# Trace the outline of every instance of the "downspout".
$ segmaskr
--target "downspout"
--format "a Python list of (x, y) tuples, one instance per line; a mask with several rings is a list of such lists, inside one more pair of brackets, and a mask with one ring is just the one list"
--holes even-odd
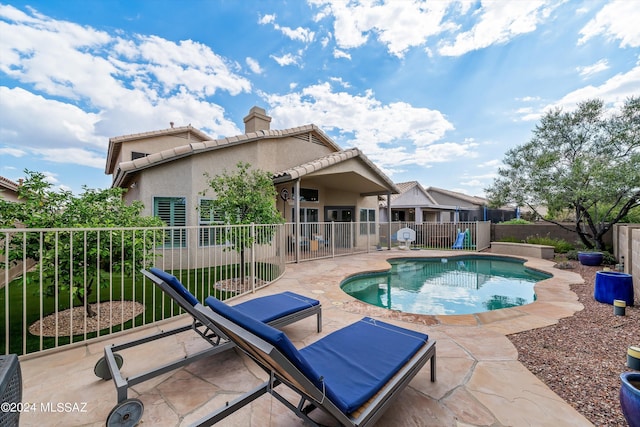
[(387, 249), (391, 251), (391, 192), (387, 192), (387, 233), (388, 239)]
[(295, 262), (299, 264), (300, 256), (300, 237), (300, 227), (301, 229), (300, 220), (300, 180), (299, 178), (295, 180), (294, 201), (294, 224), (295, 258)]

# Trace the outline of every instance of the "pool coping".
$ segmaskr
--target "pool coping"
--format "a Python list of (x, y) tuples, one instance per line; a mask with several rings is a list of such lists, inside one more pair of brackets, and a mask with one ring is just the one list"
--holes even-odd
[[(582, 310), (583, 306), (578, 301), (577, 295), (570, 290), (570, 285), (585, 283), (579, 274), (555, 268), (555, 263), (544, 259), (488, 253), (468, 252), (444, 252), (406, 255), (390, 252), (386, 254), (385, 261), (386, 265), (379, 268), (357, 271), (347, 274), (338, 284), (338, 288), (343, 281), (360, 274), (385, 272), (391, 268), (390, 259), (435, 259), (445, 256), (450, 259), (470, 256), (479, 257), (506, 258), (522, 261), (527, 268), (551, 275), (551, 277), (537, 282), (534, 286), (536, 301), (520, 306), (467, 314), (434, 315), (424, 314), (406, 313), (370, 305), (355, 298), (342, 291), (350, 300), (343, 303), (345, 310), (358, 313), (428, 325), (491, 326), (505, 335), (554, 324), (561, 318), (572, 316), (576, 312)], [(520, 322), (523, 316), (530, 316), (524, 322)]]

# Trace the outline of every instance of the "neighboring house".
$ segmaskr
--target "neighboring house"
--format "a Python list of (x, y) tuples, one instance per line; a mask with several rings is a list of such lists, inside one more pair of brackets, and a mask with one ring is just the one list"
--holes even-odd
[(435, 187), (428, 187), (426, 190), (436, 202), (439, 205), (448, 207), (449, 222), (461, 221), (465, 222), (470, 221), (485, 221), (485, 211), (488, 203), (486, 199), (479, 197), (471, 196), (457, 192)]
[(12, 181), (4, 177), (0, 176), (0, 198), (3, 198), (8, 201), (13, 202), (18, 202), (18, 188), (19, 184)]
[[(436, 202), (417, 181), (412, 181), (395, 184), (401, 193), (391, 195), (391, 222), (414, 222), (418, 223), (427, 222), (442, 222), (443, 220), (440, 214), (442, 207), (438, 206)], [(382, 222), (390, 220), (387, 216), (388, 208), (386, 198), (380, 198), (380, 221)]]
[(453, 218), (458, 221), (490, 221), (495, 223), (509, 220), (514, 218), (518, 215), (515, 207), (488, 208), (488, 199), (475, 196), (469, 196), (465, 194), (457, 192), (429, 186), (426, 190), (439, 205), (443, 205), (454, 206)]
[[(496, 222), (503, 221), (516, 217), (516, 209), (491, 209), (487, 207), (488, 201), (480, 197), (470, 196), (457, 192), (434, 187), (425, 188), (416, 181), (395, 184), (401, 192), (390, 196), (391, 204), (390, 209), (392, 222), (414, 222), (418, 224), (429, 222), (441, 223), (450, 222), (491, 221)], [(387, 221), (388, 217), (386, 213), (389, 209), (385, 198), (380, 198), (380, 222)]]
[[(110, 138), (105, 173), (113, 175), (112, 187), (128, 188), (125, 201), (140, 200), (145, 206), (145, 214), (159, 216), (171, 227), (217, 224), (219, 217), (208, 208), (215, 194), (200, 195), (202, 191), (208, 188), (205, 173), (213, 176), (226, 170), (232, 173), (240, 160), (255, 168), (273, 173), (274, 186), (279, 196), (276, 205), (287, 222), (298, 223), (331, 221), (342, 222), (377, 221), (377, 196), (398, 193), (397, 187), (357, 148), (342, 150), (320, 129), (312, 124), (284, 130), (270, 130), (271, 119), (262, 108), (253, 107), (245, 119), (245, 134), (215, 140), (191, 126), (171, 128), (164, 130)], [(348, 241), (357, 244), (362, 234), (377, 234), (377, 227), (360, 227), (358, 235), (348, 237)], [(185, 247), (185, 237), (180, 237), (171, 245)], [(200, 236), (200, 246), (208, 245)], [(298, 227), (292, 227), (292, 238)]]

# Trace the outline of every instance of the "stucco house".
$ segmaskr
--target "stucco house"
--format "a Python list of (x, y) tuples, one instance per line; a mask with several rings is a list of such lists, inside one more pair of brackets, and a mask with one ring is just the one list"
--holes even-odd
[[(110, 138), (105, 173), (112, 175), (112, 186), (129, 189), (124, 196), (126, 201), (141, 200), (145, 206), (145, 214), (159, 216), (170, 226), (180, 227), (199, 226), (217, 223), (216, 213), (207, 208), (213, 195), (199, 195), (207, 186), (206, 173), (213, 176), (226, 170), (232, 172), (239, 161), (247, 163), (253, 168), (271, 172), (275, 188), (279, 196), (276, 205), (286, 221), (296, 224), (324, 222), (343, 222), (378, 221), (378, 196), (399, 193), (394, 183), (383, 173), (357, 148), (343, 150), (319, 128), (312, 124), (281, 130), (270, 129), (271, 119), (262, 108), (253, 107), (244, 119), (245, 134), (218, 139), (214, 139), (190, 125), (143, 133)], [(359, 232), (340, 240), (350, 244), (357, 244), (366, 234), (377, 233), (377, 227), (361, 227)], [(305, 238), (305, 228), (292, 226), (288, 238), (293, 241)], [(201, 246), (206, 245), (201, 236), (189, 235), (172, 242), (174, 246), (186, 246), (186, 239), (198, 239)]]
[(418, 181), (411, 181), (396, 184), (400, 192), (390, 196), (391, 205), (387, 207), (387, 198), (380, 198), (380, 221), (384, 222), (388, 220), (387, 212), (390, 211), (391, 222), (414, 222), (418, 224), (429, 222), (442, 223), (449, 222), (453, 223), (460, 222), (491, 221), (496, 222), (509, 220), (516, 216), (516, 209), (490, 209), (486, 199), (436, 187), (431, 187), (424, 188)]
[[(390, 218), (391, 222), (414, 222), (419, 224), (425, 222), (439, 222), (450, 221), (449, 211), (447, 207), (439, 205), (427, 191), (416, 181), (396, 183), (400, 193), (391, 195)], [(387, 214), (389, 206), (386, 198), (380, 198), (380, 221), (389, 221)]]
[(18, 188), (19, 184), (12, 181), (4, 177), (0, 176), (0, 198), (3, 198), (8, 201), (13, 202), (18, 202)]

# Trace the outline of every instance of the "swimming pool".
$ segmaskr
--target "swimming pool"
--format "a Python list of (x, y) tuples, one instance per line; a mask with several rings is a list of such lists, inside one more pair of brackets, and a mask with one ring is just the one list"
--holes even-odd
[(388, 260), (392, 267), (388, 272), (358, 274), (343, 281), (340, 288), (348, 294), (368, 304), (409, 313), (439, 315), (468, 314), (522, 305), (535, 301), (534, 284), (551, 276), (551, 275), (526, 268), (523, 261), (505, 257), (483, 256), (457, 256), (448, 258), (406, 258)]

